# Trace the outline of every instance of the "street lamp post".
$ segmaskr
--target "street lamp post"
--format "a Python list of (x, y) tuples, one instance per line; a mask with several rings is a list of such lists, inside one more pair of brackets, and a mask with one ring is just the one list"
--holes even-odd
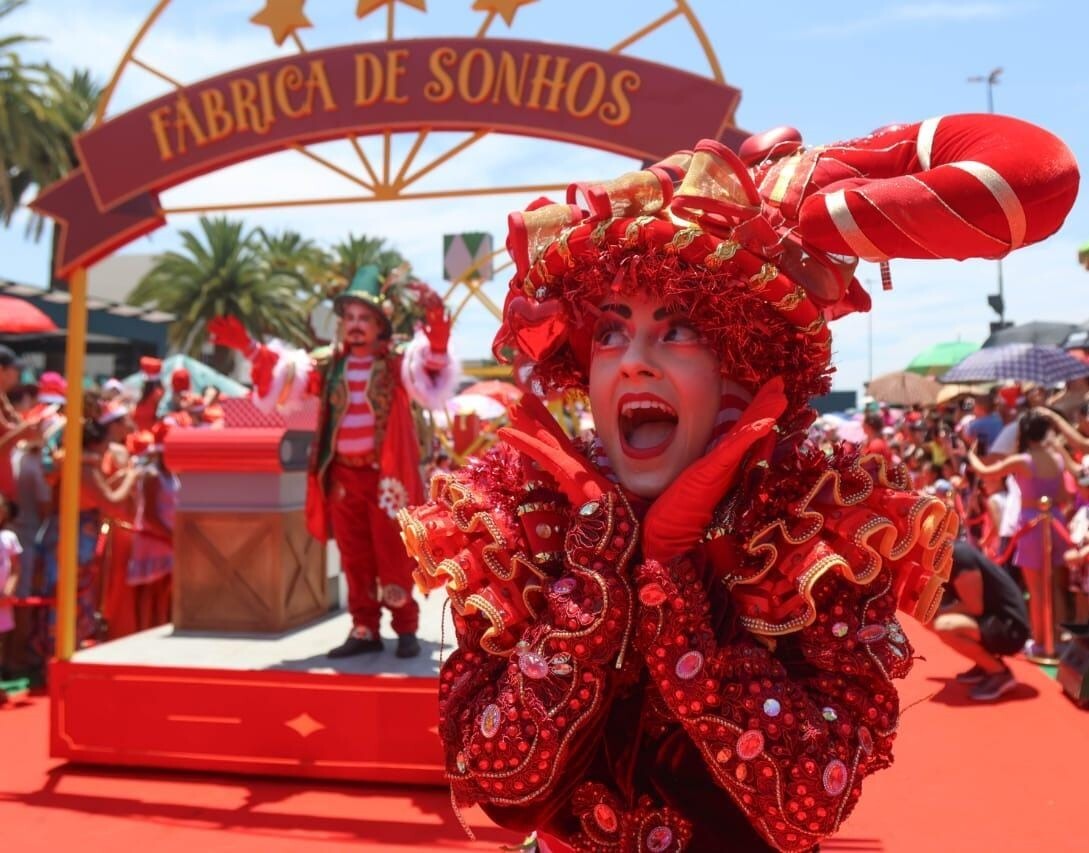
[[(999, 314), (998, 331), (1005, 327), (1005, 316), (1003, 266), (1001, 258), (997, 262), (997, 294), (988, 297), (988, 305)], [(967, 82), (974, 83), (985, 83), (986, 87), (988, 113), (994, 114), (993, 93), (993, 87), (999, 83), (999, 79), (1003, 71), (1002, 67), (996, 67), (986, 76), (980, 75), (967, 78)]]

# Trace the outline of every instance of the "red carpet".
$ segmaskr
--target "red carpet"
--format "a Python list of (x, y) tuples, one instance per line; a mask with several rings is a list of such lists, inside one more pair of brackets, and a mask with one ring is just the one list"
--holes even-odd
[[(42, 696), (0, 709), (0, 835), (6, 847), (22, 852), (55, 850), (205, 853), (224, 851), (451, 850), (494, 850), (517, 839), (489, 825), (479, 810), (466, 813), (478, 841), (468, 840), (452, 813), (445, 792), (425, 789), (322, 784), (160, 772), (130, 773), (67, 766), (46, 758), (48, 701)], [(829, 851), (1075, 851), (1087, 847), (1078, 822), (1085, 810), (1084, 771), (1089, 765), (1089, 715), (1065, 699), (1056, 683), (1027, 662), (1012, 662), (1021, 685), (993, 706), (970, 703), (963, 688), (950, 680), (965, 664), (917, 626), (911, 633), (922, 659), (901, 692), (905, 706), (918, 702), (904, 717), (895, 767), (868, 780), (861, 805), (837, 837), (821, 847)]]

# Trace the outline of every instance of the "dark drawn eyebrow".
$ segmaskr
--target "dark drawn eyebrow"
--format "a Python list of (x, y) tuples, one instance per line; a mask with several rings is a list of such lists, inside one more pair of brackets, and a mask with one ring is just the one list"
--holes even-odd
[(630, 319), (632, 315), (632, 311), (628, 306), (616, 303), (601, 305), (599, 310), (603, 313), (607, 312), (614, 313), (626, 319)]
[(660, 322), (666, 319), (677, 317), (686, 317), (684, 310), (675, 306), (664, 306), (654, 311), (653, 319)]

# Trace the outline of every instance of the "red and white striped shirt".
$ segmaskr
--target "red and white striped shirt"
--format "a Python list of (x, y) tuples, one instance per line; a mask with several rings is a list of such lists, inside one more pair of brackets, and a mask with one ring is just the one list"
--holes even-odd
[(374, 360), (372, 356), (360, 357), (348, 356), (345, 367), (345, 377), (348, 387), (348, 405), (337, 432), (335, 446), (338, 453), (353, 455), (372, 452), (375, 448), (375, 417), (367, 397), (367, 391)]

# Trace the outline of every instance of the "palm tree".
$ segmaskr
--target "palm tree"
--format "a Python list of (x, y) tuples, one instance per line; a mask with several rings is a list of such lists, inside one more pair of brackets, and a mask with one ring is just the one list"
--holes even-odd
[(313, 241), (290, 229), (278, 233), (259, 228), (253, 232), (252, 239), (254, 250), (267, 275), (284, 277), (289, 279), (306, 303), (304, 309), (308, 317), (315, 306), (325, 298), (329, 285), (331, 257)]
[[(36, 179), (36, 166), (48, 160), (68, 160), (64, 142), (53, 121), (45, 95), (51, 76), (47, 66), (23, 63), (15, 49), (36, 40), (27, 36), (16, 34), (0, 37), (0, 211), (5, 225), (9, 224), (23, 193)], [(0, 0), (0, 20), (24, 4), (25, 0)]]
[[(200, 217), (200, 234), (187, 230), (180, 231), (184, 249), (179, 252), (172, 251), (162, 255), (129, 296), (129, 303), (152, 306), (177, 316), (167, 336), (174, 348), (187, 355), (199, 355), (206, 336), (206, 323), (215, 316), (228, 315), (238, 317), (251, 333), (259, 337), (276, 337), (296, 345), (309, 346), (313, 341), (308, 322), (308, 313), (302, 309), (297, 280), (293, 275), (271, 273), (254, 248), (254, 240), (244, 232), (244, 222), (223, 217)], [(234, 359), (228, 350), (217, 347), (212, 360), (216, 368), (228, 373)]]
[(333, 245), (332, 250), (332, 264), (330, 277), (334, 288), (339, 289), (350, 283), (358, 269), (367, 265), (375, 265), (379, 267), (380, 275), (384, 278), (407, 262), (398, 251), (385, 247), (385, 239), (349, 234), (347, 238)]

